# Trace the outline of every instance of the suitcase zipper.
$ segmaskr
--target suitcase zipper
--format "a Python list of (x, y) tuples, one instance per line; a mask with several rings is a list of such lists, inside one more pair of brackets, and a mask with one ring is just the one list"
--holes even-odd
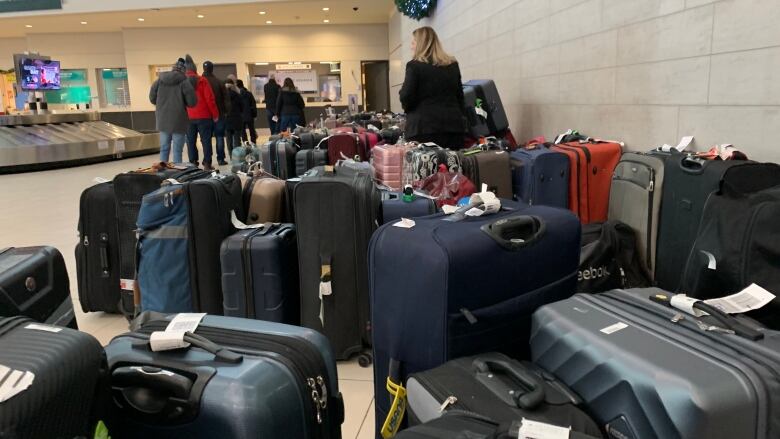
[(755, 227), (756, 219), (761, 211), (768, 203), (766, 202), (757, 205), (750, 218), (748, 227), (743, 238), (742, 253), (742, 265), (740, 275), (740, 283), (743, 285), (749, 285), (748, 276), (747, 274), (750, 261), (750, 242), (754, 227)]
[(242, 243), (242, 256), (244, 279), (244, 293), (246, 312), (247, 310), (246, 318), (256, 319), (256, 312), (254, 300), (253, 281), (250, 248), (252, 239), (256, 234), (257, 228), (245, 236)]

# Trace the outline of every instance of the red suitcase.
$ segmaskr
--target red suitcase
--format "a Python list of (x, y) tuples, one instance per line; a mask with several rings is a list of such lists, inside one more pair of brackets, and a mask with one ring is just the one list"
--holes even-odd
[(339, 160), (352, 159), (359, 157), (360, 161), (364, 161), (368, 158), (366, 153), (366, 149), (360, 135), (352, 133), (340, 133), (331, 136), (327, 139), (328, 161), (330, 165), (335, 165)]
[(621, 156), (622, 149), (620, 144), (609, 142), (589, 142), (585, 143), (571, 142), (552, 146), (553, 150), (566, 154), (569, 158), (571, 165), (569, 199), (569, 207), (580, 219), (583, 224), (607, 221), (610, 186), (613, 173)]

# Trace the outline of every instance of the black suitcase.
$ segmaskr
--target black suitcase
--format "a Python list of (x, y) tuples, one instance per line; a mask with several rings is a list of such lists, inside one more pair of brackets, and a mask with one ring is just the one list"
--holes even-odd
[[(513, 422), (498, 423), (484, 417), (464, 412), (450, 413), (431, 421), (399, 432), (394, 438), (399, 439), (517, 439), (519, 430), (524, 422), (520, 419)], [(569, 439), (600, 439), (602, 435), (594, 436), (587, 435), (574, 431), (560, 433), (566, 435), (553, 437), (565, 437)]]
[(489, 133), (493, 135), (502, 136), (510, 126), (499, 94), (496, 86), (493, 80), (470, 80), (463, 85), (473, 87), (476, 93), (477, 98), (482, 101), (482, 109), (488, 113), (487, 122)]
[(83, 312), (101, 311), (111, 313), (119, 313), (120, 291), (119, 262), (120, 255), (116, 207), (116, 199), (112, 182), (105, 182), (90, 187), (83, 191), (80, 198), (80, 211), (78, 227), (79, 241), (75, 250), (79, 301)]
[(314, 148), (312, 149), (303, 149), (297, 152), (295, 156), (296, 172), (296, 176), (300, 176), (304, 174), (309, 170), (315, 167), (327, 165), (328, 159), (328, 153), (326, 149)]
[[(658, 230), (655, 283), (660, 287), (668, 291), (678, 291), (686, 261), (695, 241), (705, 203), (710, 194), (719, 189), (724, 179), (750, 180), (753, 173), (758, 171), (765, 165), (748, 161), (711, 161), (693, 158), (679, 154), (665, 155), (663, 195)], [(761, 188), (761, 182), (757, 181), (757, 187)]]
[[(477, 109), (478, 97), (477, 92), (474, 86), (464, 85), (463, 87), (465, 108), (465, 112), (469, 125), (469, 134), (473, 137), (478, 138), (490, 135), (490, 129), (488, 126), (487, 119), (482, 111)], [(480, 109), (482, 108), (481, 101), (480, 102)]]
[(241, 317), (297, 325), (300, 319), (300, 302), (296, 232), (293, 224), (266, 224), (261, 227), (239, 231), (223, 241), (221, 251), (222, 281), (225, 316)]
[(69, 280), (63, 256), (58, 250), (52, 247), (27, 247), (25, 248), (7, 248), (0, 251), (0, 316), (25, 316), (46, 324), (69, 327), (78, 329), (70, 295)]
[(261, 159), (264, 170), (282, 179), (286, 179), (295, 176), (296, 168), (296, 158), (297, 148), (291, 139), (281, 138), (283, 139), (273, 140), (266, 143), (260, 147), (261, 153)]
[(102, 415), (97, 411), (105, 407), (108, 395), (106, 358), (102, 347), (96, 339), (85, 333), (69, 329), (36, 323), (24, 317), (0, 318), (0, 409), (0, 438), (27, 439), (94, 437), (96, 422)]
[(127, 316), (131, 316), (133, 312), (133, 288), (136, 271), (135, 259), (136, 241), (136, 223), (141, 206), (143, 196), (160, 188), (163, 181), (171, 178), (181, 182), (185, 182), (207, 177), (210, 173), (193, 166), (175, 165), (176, 167), (158, 171), (151, 169), (146, 169), (119, 174), (114, 177), (114, 189), (116, 197), (116, 212), (118, 225), (119, 247), (120, 251), (119, 268), (121, 294), (120, 311)]
[(301, 301), (301, 325), (323, 332), (329, 338), (337, 359), (345, 359), (362, 350), (370, 341), (368, 333), (369, 309), (367, 254), (369, 240), (376, 227), (380, 201), (379, 194), (370, 175), (345, 167), (319, 167), (303, 177), (294, 190), (294, 197), (298, 237)]

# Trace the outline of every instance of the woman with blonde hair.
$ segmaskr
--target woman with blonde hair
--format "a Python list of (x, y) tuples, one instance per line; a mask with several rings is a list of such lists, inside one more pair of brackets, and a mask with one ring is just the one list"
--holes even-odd
[(414, 31), (411, 46), (414, 58), (407, 63), (404, 83), (400, 91), (400, 100), (407, 116), (406, 125), (406, 139), (421, 142), (433, 142), (441, 146), (456, 149), (463, 147), (467, 121), (464, 112), (464, 98), (459, 67), (456, 59), (445, 52), (435, 31), (430, 27), (420, 27)]

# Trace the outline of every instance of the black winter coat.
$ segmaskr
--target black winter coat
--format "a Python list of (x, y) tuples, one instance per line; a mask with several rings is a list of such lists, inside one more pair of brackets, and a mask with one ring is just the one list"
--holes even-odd
[(278, 98), (276, 108), (277, 112), (276, 114), (280, 116), (301, 116), (303, 113), (303, 108), (306, 107), (300, 92), (282, 89)]
[(213, 91), (220, 118), (225, 118), (229, 111), (230, 103), (230, 99), (228, 95), (228, 91), (225, 86), (225, 83), (212, 74), (208, 74), (204, 72), (203, 77), (207, 79)]
[(226, 129), (238, 131), (243, 129), (244, 123), (243, 115), (244, 111), (243, 106), (243, 100), (239, 93), (232, 89), (228, 89), (226, 90), (230, 100), (230, 108), (226, 120)]
[(242, 103), (242, 116), (244, 122), (253, 122), (257, 116), (257, 112), (256, 101), (253, 94), (248, 90), (246, 88), (242, 88), (240, 94), (241, 99)]
[(264, 87), (264, 94), (265, 98), (266, 109), (273, 111), (276, 111), (276, 106), (281, 87), (277, 84), (273, 84), (269, 82)]
[(464, 111), (464, 98), (459, 67), (457, 62), (446, 66), (438, 66), (413, 60), (407, 63), (404, 83), (399, 93), (401, 102), (407, 117), (406, 121), (405, 134), (408, 139), (423, 134), (457, 134), (466, 132), (467, 123)]

